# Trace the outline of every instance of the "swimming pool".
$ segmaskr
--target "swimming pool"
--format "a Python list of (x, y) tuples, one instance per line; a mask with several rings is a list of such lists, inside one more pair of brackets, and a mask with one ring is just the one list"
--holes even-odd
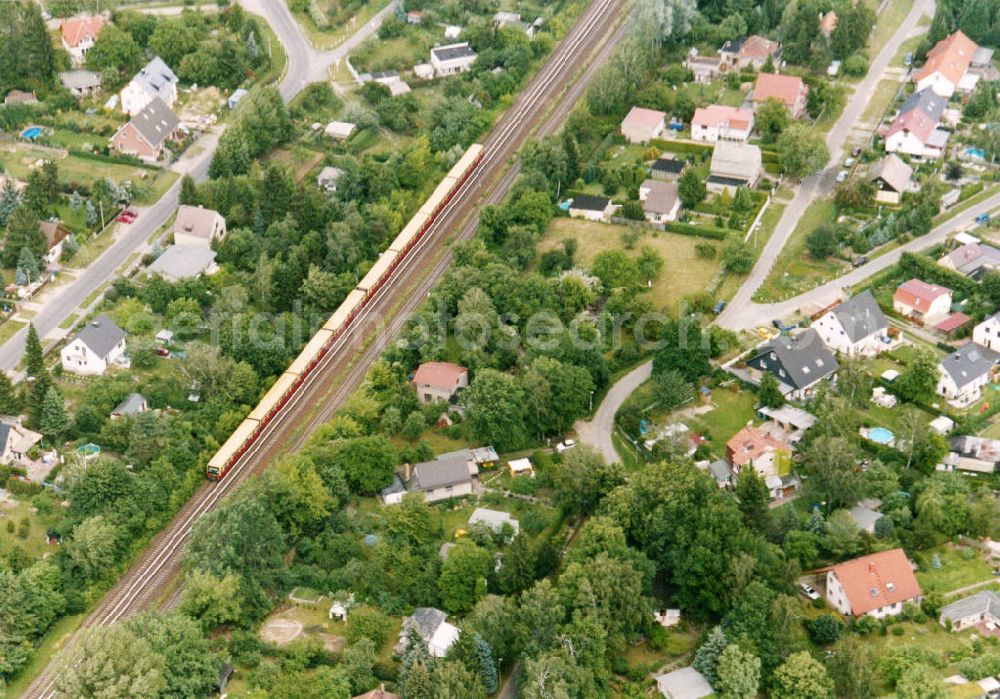
[(34, 140), (42, 135), (43, 128), (40, 126), (30, 126), (23, 130), (21, 134), (22, 137), (29, 140)]
[(894, 440), (894, 435), (892, 431), (883, 427), (873, 427), (868, 432), (868, 439), (878, 444), (885, 445), (891, 444)]
[(966, 148), (966, 155), (973, 158), (981, 159), (985, 159), (985, 152), (983, 149), (972, 147)]

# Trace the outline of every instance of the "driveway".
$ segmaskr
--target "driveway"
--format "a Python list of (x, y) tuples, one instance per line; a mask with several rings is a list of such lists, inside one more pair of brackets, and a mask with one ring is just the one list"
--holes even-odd
[(651, 377), (652, 360), (632, 370), (613, 385), (604, 398), (590, 421), (579, 421), (573, 426), (580, 441), (597, 449), (609, 463), (617, 463), (621, 460), (613, 444), (612, 437), (615, 415), (622, 404), (639, 386)]

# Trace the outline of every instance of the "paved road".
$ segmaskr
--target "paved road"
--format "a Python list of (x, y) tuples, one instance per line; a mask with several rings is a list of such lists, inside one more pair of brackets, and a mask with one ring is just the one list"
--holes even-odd
[(827, 144), (832, 158), (823, 171), (803, 179), (792, 202), (788, 205), (750, 274), (716, 322), (721, 326), (730, 329), (745, 328), (769, 322), (773, 310), (752, 302), (752, 296), (765, 280), (777, 258), (795, 229), (802, 214), (814, 201), (831, 193), (836, 183), (836, 175), (844, 155), (842, 151), (852, 130), (859, 124), (860, 119), (883, 74), (904, 41), (924, 31), (917, 25), (921, 16), (934, 13), (934, 0), (917, 0), (909, 13), (888, 42), (881, 47), (864, 80), (857, 85), (844, 110), (827, 135)]
[(604, 398), (590, 421), (578, 421), (575, 425), (575, 430), (581, 442), (592, 446), (600, 452), (609, 463), (616, 463), (621, 461), (612, 441), (615, 414), (625, 400), (643, 383), (651, 377), (652, 362), (650, 361), (634, 369), (613, 385)]
[[(152, 206), (138, 208), (139, 216), (136, 222), (115, 232), (116, 241), (72, 281), (62, 286), (45, 291), (36, 301), (40, 309), (32, 321), (41, 337), (51, 340), (61, 339), (69, 330), (58, 327), (72, 314), (81, 314), (80, 306), (108, 281), (114, 279), (119, 269), (136, 253), (145, 253), (148, 249), (147, 240), (170, 219), (178, 204), (180, 187), (179, 181)], [(322, 52), (313, 49), (284, 2), (273, 0), (241, 0), (241, 4), (248, 10), (263, 17), (274, 31), (285, 50), (288, 59), (285, 73), (279, 85), (280, 94), (287, 103), (309, 83), (328, 79), (329, 68), (376, 32), (387, 14), (394, 9), (396, 3), (391, 3), (336, 49)], [(198, 180), (205, 178), (223, 126), (203, 136), (190, 147), (187, 154), (171, 168), (178, 172), (188, 173)], [(13, 372), (23, 353), (28, 330), (22, 329), (0, 347), (0, 370)], [(21, 375), (14, 373), (13, 377), (16, 381)]]

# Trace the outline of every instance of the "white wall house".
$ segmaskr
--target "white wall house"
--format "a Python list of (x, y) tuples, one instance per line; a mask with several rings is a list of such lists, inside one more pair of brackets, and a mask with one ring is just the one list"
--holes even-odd
[(691, 140), (714, 143), (720, 140), (745, 142), (749, 139), (754, 123), (754, 116), (753, 111), (721, 105), (712, 105), (696, 110), (691, 122)]
[(926, 323), (932, 323), (934, 319), (944, 318), (950, 311), (952, 300), (952, 290), (946, 287), (929, 284), (918, 279), (910, 279), (897, 288), (893, 296), (893, 307), (896, 312), (906, 317)]
[(824, 344), (837, 353), (852, 357), (859, 356), (869, 357), (874, 356), (887, 347), (883, 339), (888, 333), (888, 323), (870, 290), (866, 291), (851, 298), (826, 313), (810, 326), (817, 331)]
[(996, 352), (1000, 352), (1000, 314), (995, 314), (975, 326), (972, 337), (974, 343)]
[(438, 78), (469, 71), (478, 56), (466, 42), (431, 48), (430, 61)]
[(217, 211), (199, 206), (182, 205), (178, 207), (173, 229), (174, 241), (176, 246), (193, 245), (210, 248), (213, 241), (221, 241), (225, 238), (227, 231), (225, 219)]
[(144, 109), (153, 98), (158, 97), (165, 103), (168, 108), (172, 109), (177, 99), (177, 90), (178, 78), (164, 61), (158, 57), (154, 57), (146, 66), (141, 69), (123, 89), (120, 95), (122, 112), (134, 116)]
[(956, 31), (936, 44), (928, 53), (925, 63), (915, 74), (912, 79), (916, 84), (916, 91), (930, 89), (942, 97), (949, 98), (958, 90), (966, 75), (978, 48), (977, 44), (961, 31)]
[(850, 560), (834, 566), (827, 572), (826, 589), (826, 600), (832, 607), (845, 616), (859, 617), (865, 615), (879, 619), (900, 614), (906, 602), (920, 603), (922, 592), (904, 551), (900, 547)]
[(979, 400), (982, 396), (982, 388), (989, 384), (1000, 357), (998, 353), (972, 342), (943, 358), (939, 363), (939, 378), (936, 389), (937, 393), (945, 398), (955, 407), (965, 407)]
[(111, 365), (127, 366), (125, 332), (105, 315), (100, 315), (84, 327), (61, 351), (61, 365), (64, 370), (81, 375), (102, 375)]
[(84, 16), (62, 20), (60, 27), (61, 41), (64, 49), (70, 54), (74, 66), (82, 66), (85, 61), (86, 54), (94, 45), (105, 24), (102, 16)]

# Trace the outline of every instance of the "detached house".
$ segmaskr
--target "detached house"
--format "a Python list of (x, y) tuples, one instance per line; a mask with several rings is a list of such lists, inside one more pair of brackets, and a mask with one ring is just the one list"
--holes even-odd
[(693, 72), (695, 83), (707, 83), (727, 70), (728, 66), (724, 64), (721, 56), (711, 56), (699, 55), (696, 48), (692, 48), (689, 52), (683, 64), (685, 68)]
[(80, 375), (102, 375), (111, 365), (127, 366), (125, 332), (107, 316), (102, 314), (82, 328), (79, 332), (61, 351), (61, 363), (63, 370)]
[(28, 452), (41, 441), (42, 435), (27, 428), (22, 425), (20, 418), (5, 418), (0, 420), (0, 463), (8, 465), (27, 466), (30, 462)]
[(447, 622), (447, 614), (441, 610), (423, 607), (415, 609), (411, 616), (404, 618), (398, 641), (394, 649), (394, 653), (399, 656), (406, 652), (409, 632), (413, 628), (427, 646), (429, 652), (432, 657), (443, 658), (453, 643), (457, 641), (461, 631), (455, 626)]
[(837, 611), (846, 616), (860, 617), (866, 615), (878, 619), (901, 614), (905, 602), (921, 603), (922, 591), (913, 573), (913, 569), (902, 548), (872, 554), (837, 564), (827, 571), (826, 599)]
[(687, 165), (687, 160), (661, 156), (651, 165), (650, 172), (651, 179), (655, 180), (671, 182), (677, 181)]
[(177, 99), (177, 90), (178, 78), (166, 63), (160, 57), (154, 57), (146, 66), (141, 69), (121, 91), (121, 109), (127, 114), (134, 116), (143, 110), (154, 98), (158, 98), (171, 110)]
[(968, 93), (974, 89), (978, 81), (978, 74), (968, 72), (978, 48), (977, 44), (961, 31), (957, 31), (936, 43), (928, 53), (925, 63), (910, 79), (916, 84), (917, 91), (929, 89), (944, 98), (949, 98), (957, 91)]
[(463, 42), (439, 47), (432, 48), (430, 52), (430, 62), (437, 76), (442, 77), (453, 75), (462, 72), (469, 72), (478, 55), (471, 48), (467, 42)]
[(730, 195), (734, 195), (739, 186), (751, 188), (757, 184), (763, 173), (761, 149), (755, 145), (725, 141), (719, 141), (714, 148), (711, 161), (709, 175), (706, 181), (708, 191), (719, 194), (727, 190)]
[(412, 381), (416, 389), (417, 399), (422, 405), (440, 401), (451, 401), (461, 389), (468, 387), (469, 383), (469, 376), (468, 369), (462, 366), (448, 362), (425, 362), (418, 367), (413, 376)]
[(691, 136), (692, 140), (714, 143), (720, 140), (742, 142), (746, 142), (749, 138), (754, 125), (754, 115), (752, 111), (723, 105), (711, 105), (706, 108), (697, 108), (691, 122)]
[(831, 379), (839, 367), (839, 363), (823, 342), (815, 329), (810, 328), (794, 337), (781, 335), (760, 346), (746, 364), (752, 376), (758, 379), (763, 371), (769, 372), (777, 378), (782, 393), (792, 399), (802, 399), (811, 394), (813, 388), (819, 381)]
[(659, 137), (664, 131), (666, 127), (666, 114), (660, 111), (633, 106), (621, 124), (621, 133), (629, 143), (647, 144), (651, 140)]
[(1000, 594), (993, 590), (982, 590), (951, 603), (941, 608), (939, 620), (942, 626), (947, 626), (949, 621), (952, 632), (957, 632), (982, 625), (985, 631), (987, 623), (993, 626), (1000, 626)]
[(65, 239), (73, 233), (58, 220), (54, 221), (39, 221), (39, 226), (45, 238), (47, 251), (44, 256), (44, 260), (48, 266), (54, 264), (60, 259)]
[(570, 202), (568, 212), (571, 217), (588, 219), (592, 221), (603, 222), (609, 221), (618, 208), (610, 198), (585, 194), (575, 194)]
[(664, 223), (676, 220), (681, 205), (679, 197), (678, 183), (648, 179), (643, 182), (639, 189), (639, 199), (642, 204), (646, 220), (653, 223)]
[(939, 361), (939, 378), (936, 390), (938, 394), (944, 397), (955, 407), (965, 407), (979, 400), (982, 396), (982, 388), (990, 383), (996, 366), (1000, 359), (1000, 354), (972, 342), (967, 344)]
[(885, 148), (887, 153), (901, 153), (922, 158), (937, 158), (942, 157), (950, 132), (937, 128), (945, 111), (946, 100), (932, 90), (928, 89), (909, 96), (885, 134)]
[(196, 245), (209, 249), (214, 241), (221, 241), (225, 238), (227, 231), (225, 219), (217, 211), (199, 206), (181, 205), (177, 210), (173, 231), (175, 245)]
[(978, 279), (987, 272), (1000, 269), (1000, 250), (989, 245), (981, 243), (970, 243), (961, 246), (951, 251), (938, 260), (938, 264), (973, 279)]
[(887, 347), (884, 340), (888, 332), (888, 322), (870, 290), (865, 290), (830, 310), (814, 322), (811, 327), (815, 329), (825, 344), (836, 352), (850, 357), (861, 356), (872, 357)]
[(100, 90), (102, 82), (100, 75), (94, 72), (82, 69), (58, 73), (60, 81), (74, 97), (85, 97), (93, 95)]
[(769, 56), (776, 65), (780, 59), (780, 43), (768, 39), (759, 35), (751, 36), (725, 42), (719, 53), (723, 63), (727, 66), (740, 70), (751, 66), (758, 71), (766, 64)]
[(868, 178), (878, 189), (875, 198), (879, 203), (898, 204), (903, 193), (909, 191), (913, 188), (913, 169), (897, 155), (890, 153), (872, 165), (868, 172)]
[(973, 342), (987, 349), (1000, 352), (1000, 313), (991, 316), (975, 326), (972, 336)]
[(60, 27), (61, 41), (64, 48), (70, 55), (74, 65), (79, 66), (83, 65), (86, 54), (94, 45), (105, 24), (104, 19), (100, 16), (85, 16), (62, 20)]
[(905, 317), (925, 323), (944, 318), (950, 310), (952, 301), (952, 290), (946, 287), (930, 284), (918, 279), (910, 279), (897, 288), (893, 296), (893, 307), (896, 312)]
[(464, 449), (440, 455), (432, 461), (403, 466), (401, 472), (394, 476), (393, 482), (381, 492), (383, 501), (385, 505), (398, 504), (407, 493), (423, 493), (426, 502), (434, 502), (451, 498), (470, 495), (474, 492), (479, 470), (477, 459), (473, 450)]
[(153, 98), (127, 123), (114, 134), (110, 141), (112, 147), (120, 153), (137, 157), (146, 162), (154, 163), (160, 159), (166, 142), (174, 138), (180, 121), (160, 98)]
[(751, 467), (760, 476), (765, 478), (787, 473), (791, 462), (791, 447), (765, 430), (748, 425), (726, 442), (726, 460), (731, 467), (734, 474), (738, 477), (744, 468)]
[(774, 98), (786, 105), (794, 118), (799, 118), (806, 112), (808, 88), (800, 77), (768, 73), (760, 73), (757, 77), (752, 98), (755, 109), (760, 107), (766, 100)]

